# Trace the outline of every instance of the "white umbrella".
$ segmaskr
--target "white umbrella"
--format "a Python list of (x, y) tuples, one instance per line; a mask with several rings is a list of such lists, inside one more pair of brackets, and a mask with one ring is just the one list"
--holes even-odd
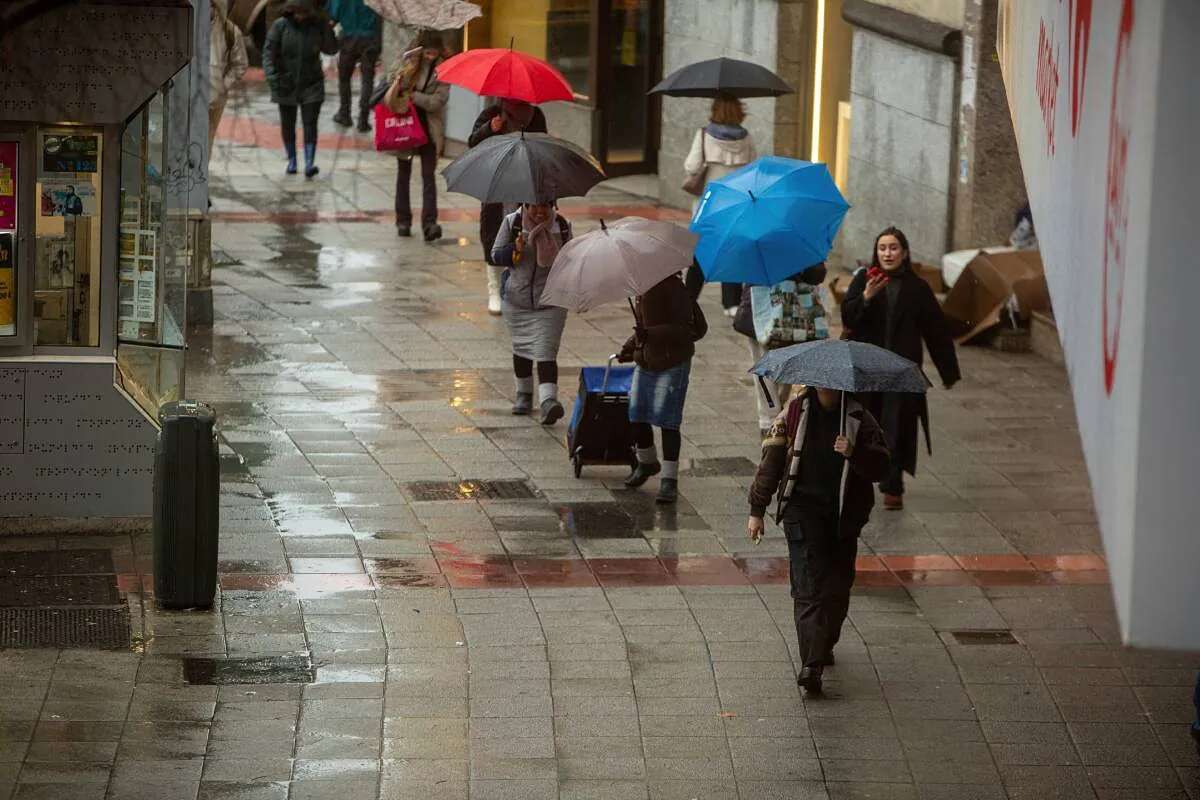
[(665, 278), (686, 268), (692, 263), (693, 253), (698, 236), (672, 223), (648, 220), (640, 217), (626, 217), (610, 225), (601, 224), (601, 229), (573, 239), (563, 246), (556, 258), (543, 292), (541, 302), (579, 312), (587, 311), (600, 305), (643, 294)]
[(437, 30), (447, 30), (461, 28), (472, 19), (482, 15), (482, 8), (464, 0), (365, 0), (367, 6), (371, 8), (387, 20), (407, 27)]

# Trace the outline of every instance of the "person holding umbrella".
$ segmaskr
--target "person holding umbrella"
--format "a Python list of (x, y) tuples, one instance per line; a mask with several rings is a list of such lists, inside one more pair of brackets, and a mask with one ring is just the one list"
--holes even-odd
[(411, 237), (412, 216), (410, 186), (414, 158), (420, 158), (422, 185), (422, 233), (426, 243), (441, 239), (442, 230), (438, 222), (436, 171), (438, 156), (444, 143), (445, 109), (449, 96), (449, 86), (436, 78), (436, 68), (445, 56), (442, 36), (434, 31), (422, 30), (392, 68), (389, 88), (382, 102), (395, 114), (404, 114), (411, 103), (428, 138), (427, 142), (416, 149), (397, 152), (397, 179), (395, 189), (395, 221), (399, 237)]
[(516, 384), (516, 400), (511, 410), (514, 415), (528, 414), (532, 411), (534, 363), (537, 371), (540, 423), (551, 426), (564, 415), (564, 409), (558, 399), (558, 372), (557, 357), (567, 313), (566, 308), (541, 304), (542, 293), (560, 248), (573, 238), (570, 223), (549, 203), (525, 203), (516, 211), (504, 217), (491, 254), (491, 262), (502, 267), (506, 275), (502, 297), (502, 312), (512, 340), (513, 368)]
[[(630, 391), (629, 419), (633, 428), (636, 445), (636, 465), (624, 483), (629, 488), (639, 487), (655, 474), (662, 473), (656, 501), (663, 504), (675, 504), (678, 494), (678, 463), (682, 442), (680, 429), (689, 382), (691, 359), (695, 351), (694, 343), (707, 333), (707, 325), (703, 313), (677, 274), (670, 274), (638, 297), (633, 305), (635, 321), (634, 333), (624, 344), (618, 356), (622, 363), (633, 361), (636, 365)], [(660, 428), (664, 459), (659, 462), (654, 442), (653, 427)]]
[[(492, 136), (520, 132), (547, 132), (546, 119), (541, 109), (521, 100), (503, 99), (498, 103), (486, 107), (477, 118), (468, 139), (468, 147), (474, 147)], [(494, 261), (491, 254), (504, 216), (504, 205), (497, 203), (483, 203), (480, 212), (480, 237), (487, 265), (488, 301), (488, 312), (494, 315), (501, 314), (500, 281), (504, 267)]]
[(860, 391), (885, 390), (924, 393), (926, 382), (915, 364), (870, 344), (824, 339), (770, 351), (751, 369), (760, 379), (807, 387), (776, 418), (762, 445), (762, 457), (748, 496), (750, 511), (747, 527), (749, 536), (756, 544), (764, 534), (764, 514), (774, 499), (776, 521), (783, 526), (789, 550), (792, 597), (802, 667), (796, 681), (808, 693), (820, 693), (824, 668), (833, 663), (833, 651), (848, 611), (850, 593), (854, 580), (858, 537), (875, 503), (872, 483), (887, 475), (891, 455), (880, 426), (856, 396)]
[[(702, 193), (705, 182), (720, 179), (757, 158), (756, 148), (752, 137), (742, 124), (746, 115), (744, 104), (732, 95), (720, 94), (713, 100), (708, 124), (696, 132), (689, 152), (683, 164), (689, 184)], [(721, 283), (722, 303), (726, 315), (732, 317), (738, 308), (742, 288), (739, 283)], [(703, 287), (704, 277), (698, 262), (694, 261), (687, 274), (686, 283), (693, 296), (698, 297)], [(698, 196), (691, 207), (694, 213), (700, 201)]]
[[(946, 389), (952, 387), (961, 377), (953, 341), (940, 306), (929, 284), (913, 271), (907, 238), (898, 228), (888, 227), (877, 236), (871, 266), (853, 278), (841, 307), (842, 319), (851, 339), (883, 347), (919, 365), (923, 363), (922, 341), (927, 348)], [(904, 472), (915, 475), (918, 446), (918, 423), (924, 428), (927, 450), (931, 452), (927, 401), (923, 394), (917, 397), (891, 392), (870, 399), (893, 452), (893, 461), (889, 474), (879, 483), (886, 510), (903, 509)]]

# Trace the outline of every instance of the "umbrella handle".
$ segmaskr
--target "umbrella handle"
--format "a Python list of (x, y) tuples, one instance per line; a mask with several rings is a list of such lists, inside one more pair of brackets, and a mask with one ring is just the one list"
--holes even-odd
[(762, 391), (768, 403), (768, 407), (774, 409), (776, 406), (765, 380), (762, 375), (758, 375), (757, 379), (760, 385)]
[(627, 301), (635, 320), (635, 324), (639, 326), (642, 324), (639, 318), (632, 298), (627, 297)]
[(846, 432), (846, 393), (843, 389), (841, 392), (841, 406), (840, 421), (841, 435), (844, 436)]

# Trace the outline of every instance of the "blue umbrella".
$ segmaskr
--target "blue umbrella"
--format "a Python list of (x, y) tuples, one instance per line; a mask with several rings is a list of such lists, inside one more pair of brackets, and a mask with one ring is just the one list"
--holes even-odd
[(720, 179), (709, 183), (692, 219), (690, 229), (701, 236), (695, 254), (707, 280), (756, 285), (774, 285), (805, 268), (826, 259), (848, 207), (824, 164), (767, 155)]

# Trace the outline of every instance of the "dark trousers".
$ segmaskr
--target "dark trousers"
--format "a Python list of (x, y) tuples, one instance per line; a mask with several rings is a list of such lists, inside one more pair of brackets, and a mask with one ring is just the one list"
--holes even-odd
[[(692, 264), (688, 269), (685, 276), (685, 285), (692, 299), (697, 300), (705, 283), (703, 272), (698, 262), (694, 259)], [(722, 308), (735, 308), (740, 305), (742, 292), (742, 285), (737, 283), (721, 283)]]
[(428, 227), (436, 223), (438, 216), (436, 179), (437, 153), (436, 145), (430, 141), (416, 149), (412, 157), (397, 159), (398, 168), (395, 192), (395, 219), (398, 226), (411, 226), (413, 217), (410, 202), (410, 187), (413, 161), (419, 158), (421, 166), (422, 188), (422, 227)]
[(342, 40), (339, 47), (338, 64), (339, 116), (349, 117), (351, 102), (351, 79), (356, 65), (360, 71), (360, 87), (359, 112), (361, 117), (365, 118), (370, 110), (368, 106), (369, 100), (374, 88), (374, 77), (382, 46), (382, 38), (372, 37), (347, 37)]
[(785, 515), (784, 526), (789, 548), (791, 592), (802, 666), (820, 670), (824, 661), (838, 641), (848, 611), (851, 591), (854, 581), (858, 539), (854, 536), (839, 536), (837, 520), (833, 514)]
[(880, 491), (886, 494), (897, 495), (903, 495), (905, 490), (904, 483), (904, 473), (903, 468), (893, 463), (889, 468), (887, 475), (879, 484)]
[(279, 105), (283, 143), (289, 157), (295, 157), (296, 151), (296, 130), (297, 110), (299, 110), (303, 131), (303, 137), (305, 144), (316, 145), (318, 133), (317, 129), (321, 103), (312, 103), (299, 106), (293, 105)]

